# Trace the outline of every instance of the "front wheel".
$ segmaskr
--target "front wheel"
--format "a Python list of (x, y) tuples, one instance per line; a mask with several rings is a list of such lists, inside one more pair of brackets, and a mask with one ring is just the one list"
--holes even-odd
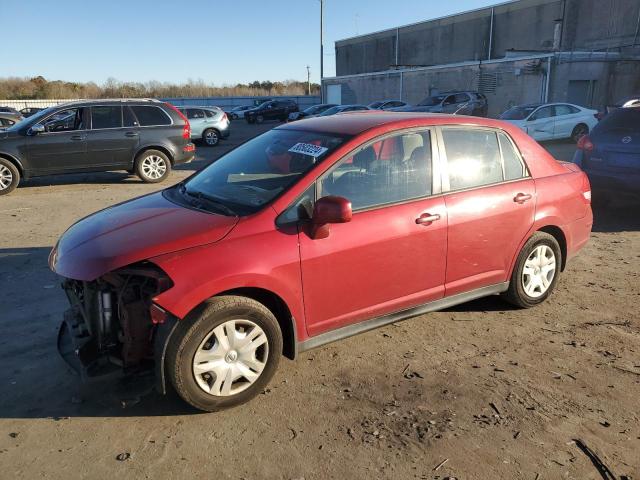
[(164, 181), (169, 176), (171, 169), (171, 163), (167, 155), (160, 151), (156, 150), (146, 150), (137, 156), (135, 163), (135, 170), (137, 175), (146, 183), (156, 183)]
[(16, 166), (11, 162), (3, 158), (0, 158), (0, 196), (8, 194), (14, 190), (18, 185), (20, 181), (20, 173)]
[(551, 235), (544, 232), (536, 232), (526, 243), (519, 254), (510, 282), (509, 288), (505, 295), (506, 299), (511, 303), (522, 308), (530, 308), (543, 302), (553, 291), (558, 279), (562, 262), (561, 249), (556, 239)]
[(261, 115), (257, 115), (255, 118), (255, 122), (258, 124), (262, 124), (264, 120), (264, 117)]
[(263, 390), (276, 371), (282, 350), (282, 335), (276, 318), (265, 306), (249, 298), (237, 296), (222, 296), (211, 299), (179, 324), (168, 345), (166, 363), (168, 375), (175, 389), (182, 399), (197, 409), (210, 412), (232, 407), (247, 402)]

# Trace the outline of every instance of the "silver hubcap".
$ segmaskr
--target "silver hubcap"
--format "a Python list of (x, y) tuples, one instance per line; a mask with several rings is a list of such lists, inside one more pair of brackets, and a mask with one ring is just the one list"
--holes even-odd
[(549, 288), (555, 275), (556, 267), (556, 259), (553, 251), (548, 245), (538, 245), (531, 253), (527, 259), (524, 266), (522, 276), (522, 285), (524, 290), (527, 295), (533, 298), (541, 297)]
[(149, 155), (143, 160), (142, 164), (142, 168), (143, 174), (147, 177), (155, 180), (161, 178), (165, 174), (167, 170), (167, 166), (165, 161), (162, 157), (155, 155)]
[(267, 336), (260, 326), (249, 320), (238, 319), (227, 321), (209, 332), (199, 346), (194, 356), (192, 370), (197, 383), (202, 390), (209, 394), (216, 396), (228, 396), (238, 394), (252, 385), (260, 376), (266, 365), (269, 353)]
[(5, 166), (4, 165), (0, 165), (0, 190), (3, 190), (9, 188), (13, 180), (13, 176), (11, 170)]
[(218, 143), (218, 137), (215, 131), (210, 131), (206, 133), (205, 138), (206, 143), (210, 145), (214, 145)]

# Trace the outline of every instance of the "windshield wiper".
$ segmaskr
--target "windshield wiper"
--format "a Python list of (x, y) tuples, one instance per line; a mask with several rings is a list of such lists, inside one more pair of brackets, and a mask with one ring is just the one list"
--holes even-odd
[(215, 198), (200, 191), (194, 192), (189, 191), (183, 183), (179, 188), (181, 193), (185, 195), (195, 199), (201, 202), (205, 201), (210, 204), (219, 211), (223, 212), (225, 215), (232, 216), (238, 216), (236, 212), (219, 200)]

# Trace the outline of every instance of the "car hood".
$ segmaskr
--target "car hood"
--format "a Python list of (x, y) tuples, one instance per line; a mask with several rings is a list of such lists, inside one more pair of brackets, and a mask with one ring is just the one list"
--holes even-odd
[(237, 223), (238, 218), (213, 214), (190, 209), (175, 204), (165, 198), (160, 192), (152, 194), (105, 209), (83, 219), (72, 226), (64, 233), (51, 253), (49, 260), (50, 268), (63, 277), (86, 281), (91, 281), (113, 270), (160, 255), (219, 241), (227, 235)]

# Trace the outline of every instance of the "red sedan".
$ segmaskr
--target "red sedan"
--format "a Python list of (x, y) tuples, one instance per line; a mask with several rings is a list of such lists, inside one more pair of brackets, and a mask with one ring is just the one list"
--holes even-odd
[(64, 278), (64, 287), (72, 305), (59, 332), (60, 353), (87, 378), (122, 369), (126, 372), (155, 368), (161, 392), (171, 385), (185, 401), (199, 409), (211, 411), (243, 403), (265, 388), (283, 355), (293, 359), (300, 352), (386, 324), (489, 295), (502, 294), (507, 301), (525, 308), (539, 304), (549, 296), (568, 260), (587, 242), (592, 225), (589, 181), (576, 165), (558, 162), (528, 136), (508, 123), (472, 117), (402, 113), (367, 112), (311, 119), (280, 126), (236, 148), (194, 176), (174, 187), (105, 209), (74, 224), (61, 238), (50, 256), (50, 267)]

